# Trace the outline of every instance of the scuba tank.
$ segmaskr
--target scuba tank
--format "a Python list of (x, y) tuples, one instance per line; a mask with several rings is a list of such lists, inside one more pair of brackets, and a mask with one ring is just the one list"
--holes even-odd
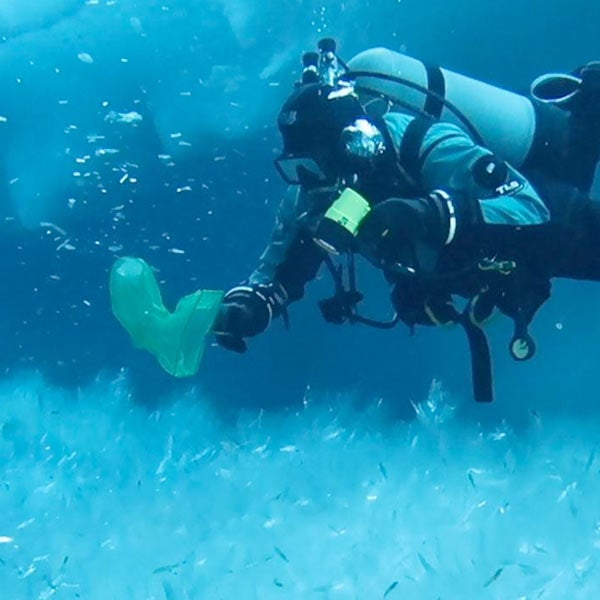
[(474, 140), (525, 173), (538, 172), (574, 185), (585, 193), (589, 192), (596, 177), (600, 195), (600, 169), (598, 162), (600, 151), (600, 65), (592, 62), (581, 69), (579, 74), (552, 76), (553, 80), (560, 77), (562, 85), (550, 85), (548, 78), (538, 78), (532, 86), (530, 96), (517, 94), (439, 67), (431, 66), (409, 56), (384, 48), (373, 48), (360, 53), (349, 61), (343, 79), (353, 81), (356, 91), (370, 114), (380, 116), (391, 110), (406, 112), (456, 124), (468, 132)]

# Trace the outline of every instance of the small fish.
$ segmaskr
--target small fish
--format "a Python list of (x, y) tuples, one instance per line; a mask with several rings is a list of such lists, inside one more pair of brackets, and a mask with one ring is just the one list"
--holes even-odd
[(158, 574), (162, 573), (167, 572), (173, 573), (176, 569), (184, 563), (180, 562), (175, 564), (162, 566), (157, 568), (153, 570), (153, 574)]
[(502, 566), (501, 568), (497, 569), (493, 576), (490, 577), (485, 583), (483, 587), (486, 588), (499, 578), (498, 577), (502, 574), (502, 573), (504, 569)]
[(274, 548), (277, 554), (287, 563), (289, 563), (289, 560), (283, 551), (281, 551), (276, 545)]
[(421, 553), (417, 553), (418, 558), (421, 564), (425, 570), (426, 572), (434, 574), (436, 572), (434, 568), (431, 565), (424, 557)]
[(169, 582), (165, 581), (163, 583), (163, 589), (165, 597), (166, 600), (176, 600), (176, 595), (172, 585)]
[(396, 588), (398, 584), (398, 581), (395, 581), (391, 584), (390, 584), (384, 593), (383, 596), (384, 600), (388, 595), (388, 594)]
[(593, 448), (590, 453), (589, 457), (586, 463), (585, 470), (588, 471), (589, 471), (595, 458), (595, 448)]

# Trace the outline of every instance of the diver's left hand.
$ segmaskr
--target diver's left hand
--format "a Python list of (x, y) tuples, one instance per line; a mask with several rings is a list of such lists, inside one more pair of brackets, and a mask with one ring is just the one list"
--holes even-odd
[(225, 302), (221, 306), (213, 330), (216, 339), (219, 344), (226, 349), (239, 353), (244, 353), (247, 349), (247, 345), (243, 338), (246, 328), (243, 323), (248, 320), (248, 312), (246, 307), (239, 303)]
[(226, 293), (213, 329), (217, 342), (226, 349), (241, 353), (247, 351), (247, 345), (244, 338), (255, 336), (265, 331), (269, 325), (273, 317), (280, 314), (287, 297), (282, 287), (276, 284), (257, 285), (249, 284), (235, 287)]

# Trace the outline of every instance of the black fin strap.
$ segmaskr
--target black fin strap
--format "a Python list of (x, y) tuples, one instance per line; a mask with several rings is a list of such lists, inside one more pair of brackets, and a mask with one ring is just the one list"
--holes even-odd
[(494, 400), (491, 355), (486, 335), (482, 328), (474, 323), (469, 316), (470, 307), (469, 304), (461, 315), (458, 322), (464, 330), (467, 337), (470, 351), (471, 363), (473, 392), (475, 401), (482, 403), (490, 403)]

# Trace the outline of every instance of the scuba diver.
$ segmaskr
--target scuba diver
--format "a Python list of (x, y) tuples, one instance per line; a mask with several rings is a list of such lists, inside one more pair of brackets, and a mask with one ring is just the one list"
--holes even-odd
[[(278, 214), (272, 237), (256, 269), (245, 282), (224, 293), (203, 291), (184, 297), (172, 315), (165, 310), (156, 284), (145, 264), (119, 261), (110, 280), (114, 312), (139, 346), (153, 352), (170, 373), (186, 376), (197, 369), (207, 334), (212, 333), (223, 348), (244, 353), (248, 339), (265, 331), (276, 317), (288, 322), (288, 306), (303, 297), (305, 286), (325, 263), (334, 279), (335, 295), (319, 303), (325, 320), (334, 323), (358, 323), (389, 329), (401, 321), (410, 327), (460, 324), (469, 339), (475, 400), (485, 402), (493, 400), (490, 352), (482, 326), (496, 308), (514, 320), (515, 330), (508, 349), (515, 360), (528, 360), (535, 352), (535, 344), (527, 329), (535, 313), (550, 295), (552, 277), (600, 280), (600, 206), (590, 199), (600, 180), (600, 68), (593, 62), (571, 75), (550, 75), (534, 81), (531, 97), (520, 96), (384, 49), (372, 49), (358, 55), (347, 64), (338, 57), (333, 39), (320, 41), (318, 52), (304, 54), (302, 78), (279, 112), (278, 123), (284, 149), (274, 166), (289, 187)], [(389, 283), (395, 315), (389, 322), (365, 318), (357, 309), (364, 296), (357, 290), (354, 260), (357, 253), (381, 270)], [(134, 313), (126, 300), (140, 290), (146, 290), (146, 310)]]

